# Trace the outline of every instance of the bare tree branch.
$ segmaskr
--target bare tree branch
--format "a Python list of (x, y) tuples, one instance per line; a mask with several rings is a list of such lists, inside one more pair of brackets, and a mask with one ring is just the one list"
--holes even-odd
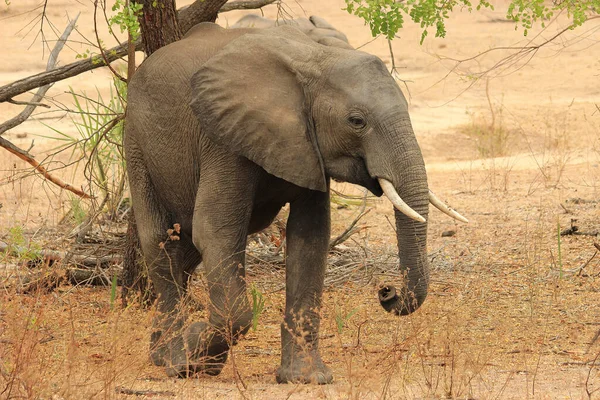
[(256, 9), (261, 8), (267, 5), (280, 1), (281, 0), (239, 0), (237, 1), (229, 2), (225, 4), (220, 8), (219, 13), (227, 12), (235, 10), (243, 10)]
[[(443, 81), (449, 76), (454, 73), (460, 74), (459, 67), (469, 62), (478, 60), (491, 53), (499, 51), (512, 51), (509, 55), (500, 59), (490, 67), (473, 73), (467, 74), (472, 78), (471, 83), (454, 98), (447, 101), (450, 102), (465, 92), (481, 79), (493, 73), (497, 76), (502, 76), (503, 73), (508, 74), (519, 70), (528, 64), (531, 59), (536, 55), (539, 50), (552, 44), (560, 37), (575, 27), (571, 24), (563, 28), (549, 38), (542, 41), (536, 44), (535, 42), (559, 16), (558, 14), (543, 30), (534, 37), (528, 41), (527, 45), (521, 46), (504, 46), (494, 47), (467, 58), (461, 59), (457, 59), (449, 57), (438, 57), (442, 61), (450, 61), (455, 63), (447, 73), (429, 88), (433, 87)], [(599, 19), (600, 15), (589, 16), (587, 21)], [(599, 28), (593, 28), (594, 31)]]
[(10, 98), (7, 102), (12, 104), (19, 105), (31, 105), (36, 107), (38, 106), (46, 108), (51, 108), (50, 106), (44, 103), (39, 102), (27, 101), (19, 101), (11, 99)]
[(228, 0), (197, 0), (179, 13), (179, 27), (183, 35), (199, 21), (209, 21), (214, 22), (220, 9)]
[(93, 22), (94, 20), (94, 32), (99, 51), (102, 58), (105, 64), (116, 78), (126, 83), (126, 79), (122, 76), (112, 67), (107, 59), (104, 49), (102, 47), (102, 42), (99, 36), (98, 31), (97, 24), (97, 20), (98, 0), (95, 0), (94, 5)]
[[(100, 57), (93, 57), (75, 62), (53, 70), (39, 73), (13, 82), (4, 86), (0, 87), (0, 103), (5, 102), (16, 96), (38, 87), (63, 80), (97, 68), (105, 66), (107, 62), (110, 63), (122, 58), (128, 54), (128, 47), (127, 43), (122, 43), (104, 52), (106, 58), (104, 60)], [(220, 12), (224, 12), (242, 9), (250, 9), (259, 8), (279, 0), (240, 0), (225, 4), (221, 8)], [(190, 9), (195, 3), (202, 3), (202, 0), (198, 0), (194, 3), (177, 11), (183, 34), (188, 31), (183, 29), (184, 24), (189, 29), (197, 23), (199, 19), (193, 19), (199, 15), (197, 8)], [(136, 41), (136, 50), (142, 50), (141, 41)]]
[[(52, 175), (37, 161), (26, 151), (19, 148), (7, 140), (0, 136), (0, 146), (4, 148), (21, 159), (27, 162), (31, 165), (48, 180), (62, 188), (70, 191), (83, 198), (91, 198), (91, 196), (67, 183)], [(0, 135), (8, 130), (17, 126), (26, 120), (32, 113), (52, 84), (50, 83), (40, 88), (29, 103), (25, 110), (16, 117), (0, 125)], [(79, 14), (71, 21), (57, 42), (51, 53), (46, 67), (50, 70), (54, 68), (57, 62), (58, 56), (65, 44), (68, 37), (74, 28)]]
[[(19, 114), (15, 117), (1, 124), (0, 125), (0, 135), (13, 128), (19, 125), (29, 118), (37, 106), (50, 107), (40, 102), (52, 85), (51, 83), (40, 88), (29, 102), (20, 102), (13, 100), (8, 100), (14, 104), (27, 104), (27, 107)], [(68, 38), (75, 26), (80, 14), (78, 14), (67, 26), (65, 30), (57, 42), (49, 57), (46, 70), (49, 71), (54, 69), (57, 63), (59, 53), (63, 48)]]

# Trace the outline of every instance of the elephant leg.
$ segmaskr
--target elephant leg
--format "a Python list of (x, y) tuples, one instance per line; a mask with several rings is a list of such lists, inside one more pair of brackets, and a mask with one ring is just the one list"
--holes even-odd
[[(195, 369), (211, 374), (219, 374), (224, 365), (229, 348), (237, 342), (239, 336), (247, 332), (252, 321), (252, 312), (246, 293), (245, 268), (245, 251), (249, 225), (253, 206), (252, 202), (256, 179), (252, 176), (252, 169), (245, 165), (230, 164), (231, 170), (225, 171), (221, 169), (218, 176), (214, 176), (208, 171), (201, 176), (194, 213), (193, 230), (194, 243), (201, 253), (210, 298), (208, 322), (197, 322), (192, 324), (188, 332), (187, 344), (192, 354)], [(214, 184), (209, 182), (218, 182), (218, 187)]]
[(318, 350), (318, 340), (320, 321), (320, 311), (330, 233), (329, 193), (311, 191), (309, 194), (291, 203), (287, 227), (286, 296), (285, 316), (281, 331), (282, 341), (282, 352), (281, 365), (277, 373), (277, 381), (281, 383), (290, 382), (317, 383), (321, 384), (330, 383), (333, 379), (331, 371), (323, 362)]
[(167, 230), (173, 227), (173, 223), (181, 221), (171, 221), (168, 212), (162, 205), (155, 192), (154, 187), (141, 157), (136, 157), (135, 147), (131, 146), (128, 150), (128, 172), (137, 224), (140, 243), (151, 281), (158, 296), (158, 314), (154, 320), (150, 346), (151, 358), (154, 364), (168, 367), (188, 363), (181, 332), (185, 318), (179, 311), (179, 305), (186, 292), (188, 278), (200, 261), (200, 255), (189, 237), (182, 234), (180, 241), (167, 241)]
[(158, 303), (159, 314), (154, 319), (155, 330), (152, 334), (151, 341), (151, 356), (155, 365), (161, 365), (166, 367), (168, 376), (182, 376), (181, 371), (187, 371), (190, 364), (190, 353), (186, 344), (187, 333), (184, 329), (184, 322), (186, 318), (186, 314), (181, 306), (187, 292), (187, 283), (193, 271), (201, 261), (200, 255), (189, 237), (182, 234), (180, 240), (164, 242), (166, 235), (161, 236), (165, 247), (159, 249), (155, 262), (149, 266), (149, 272), (150, 278), (159, 296)]

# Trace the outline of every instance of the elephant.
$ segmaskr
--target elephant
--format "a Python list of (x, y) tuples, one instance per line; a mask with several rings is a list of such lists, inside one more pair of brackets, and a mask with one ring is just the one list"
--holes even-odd
[(331, 45), (344, 48), (353, 49), (349, 44), (348, 40), (345, 34), (339, 31), (323, 18), (318, 16), (312, 16), (308, 18), (284, 19), (271, 20), (255, 14), (247, 14), (230, 27), (234, 29), (245, 28), (258, 28), (263, 29), (277, 26), (288, 25), (295, 26), (304, 33), (316, 42), (325, 45)]
[[(283, 206), (290, 204), (287, 232), (285, 313), (281, 327), (281, 363), (276, 375), (277, 382), (330, 383), (334, 376), (319, 354), (319, 324), (330, 230), (330, 183), (332, 179), (360, 185), (379, 197), (384, 194), (394, 203), (400, 268), (406, 277), (397, 288), (390, 284), (379, 288), (379, 301), (385, 310), (401, 316), (417, 311), (428, 293), (429, 272), (426, 248), (428, 207), (430, 201), (456, 219), (465, 219), (430, 193), (423, 158), (411, 126), (406, 99), (380, 58), (356, 50), (318, 44), (296, 27), (287, 25), (263, 29), (225, 29), (213, 23), (201, 23), (192, 28), (181, 40), (159, 49), (142, 63), (129, 84), (124, 145), (132, 201), (142, 252), (157, 295), (158, 310), (150, 340), (152, 362), (165, 367), (168, 376), (186, 377), (196, 373), (220, 374), (230, 349), (249, 328), (252, 317), (245, 281), (245, 249), (248, 235), (268, 227)], [(210, 301), (207, 320), (187, 324), (181, 308), (191, 273), (202, 263)]]

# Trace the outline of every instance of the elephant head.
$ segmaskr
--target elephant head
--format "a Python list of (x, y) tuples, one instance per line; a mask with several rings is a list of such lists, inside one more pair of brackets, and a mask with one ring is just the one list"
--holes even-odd
[(284, 26), (249, 32), (232, 41), (202, 66), (192, 79), (193, 98), (191, 106), (201, 124), (204, 133), (216, 143), (256, 163), (269, 173), (304, 188), (327, 192), (329, 178), (361, 185), (379, 197), (385, 193), (396, 207), (395, 216), (400, 270), (404, 272), (405, 281), (396, 286), (386, 285), (379, 290), (380, 303), (388, 311), (403, 315), (411, 313), (423, 303), (428, 291), (429, 269), (426, 249), (428, 206), (430, 199), (426, 172), (420, 149), (412, 129), (407, 102), (400, 89), (379, 58), (359, 51), (319, 45), (293, 27)]
[(279, 19), (273, 20), (254, 14), (247, 14), (230, 27), (234, 29), (243, 28), (256, 28), (263, 29), (285, 25), (293, 26), (299, 29), (317, 43), (344, 48), (352, 49), (345, 34), (338, 30), (323, 18), (318, 16), (312, 16), (308, 18), (286, 19)]

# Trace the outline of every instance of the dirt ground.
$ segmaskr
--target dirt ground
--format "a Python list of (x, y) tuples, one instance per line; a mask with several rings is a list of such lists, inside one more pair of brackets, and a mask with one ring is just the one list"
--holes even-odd
[[(600, 397), (600, 339), (600, 257), (594, 244), (599, 231), (600, 75), (600, 23), (594, 21), (518, 58), (514, 46), (538, 46), (566, 26), (568, 20), (560, 18), (543, 30), (535, 29), (526, 37), (503, 19), (507, 3), (494, 1), (496, 8), (475, 14), (458, 13), (449, 21), (447, 39), (428, 38), (419, 46), (420, 28), (409, 23), (392, 45), (401, 86), (410, 102), (411, 119), (426, 161), (430, 187), (470, 219), (470, 224), (457, 224), (436, 210), (430, 213), (429, 238), (433, 282), (425, 305), (412, 316), (397, 318), (388, 314), (377, 304), (376, 287), (384, 277), (373, 272), (373, 261), (395, 252), (394, 233), (388, 221), (393, 211), (386, 199), (370, 199), (361, 231), (345, 244), (364, 253), (354, 258), (356, 282), (332, 283), (325, 293), (321, 339), (322, 356), (335, 373), (335, 383), (327, 386), (276, 385), (274, 375), (280, 358), (279, 335), (284, 295), (282, 270), (253, 273), (249, 278), (264, 294), (265, 306), (256, 331), (251, 330), (232, 353), (224, 372), (217, 377), (199, 376), (184, 380), (171, 379), (149, 362), (147, 349), (153, 312), (132, 305), (126, 309), (112, 308), (110, 287), (62, 286), (55, 290), (17, 295), (18, 283), (30, 272), (16, 257), (0, 256), (0, 398), (78, 399), (83, 398), (324, 399), (588, 399)], [(25, 163), (0, 148), (0, 240), (8, 241), (15, 227), (22, 227), (28, 239), (42, 248), (67, 249), (73, 241), (65, 238), (73, 225), (59, 224), (72, 205), (71, 196), (33, 174)], [(48, 53), (39, 42), (39, 0), (13, 0), (9, 6), (0, 5), (0, 86), (44, 70)], [(53, 107), (2, 136), (44, 160), (56, 144), (51, 127), (74, 134), (73, 122), (57, 105), (73, 106), (68, 87), (108, 96), (111, 80), (107, 70), (97, 70), (56, 84), (49, 93)], [(267, 17), (320, 15), (346, 34), (351, 44), (392, 64), (388, 43), (382, 37), (374, 40), (361, 21), (343, 11), (344, 1), (299, 0), (287, 2), (283, 11), (273, 6), (263, 9)], [(93, 38), (93, 1), (51, 0), (44, 29), (49, 41), (80, 11), (78, 30), (60, 56), (60, 64), (67, 64), (91, 47), (81, 37)], [(68, 153), (48, 157), (49, 166), (60, 178), (86, 188), (81, 169), (59, 168), (69, 161)], [(359, 212), (358, 206), (333, 210), (334, 235), (338, 235)], [(18, 113), (23, 107), (1, 103), (0, 123)], [(218, 22), (225, 26), (234, 23), (244, 12), (222, 14)], [(558, 236), (557, 232), (575, 224), (579, 235)], [(193, 285), (198, 302), (204, 299), (200, 280)], [(347, 183), (335, 187), (344, 192), (361, 192)], [(480, 72), (494, 67), (486, 78), (476, 80)], [(115, 44), (105, 32), (100, 32), (106, 43)], [(501, 46), (481, 57), (475, 55)], [(456, 234), (442, 237), (450, 229)]]

